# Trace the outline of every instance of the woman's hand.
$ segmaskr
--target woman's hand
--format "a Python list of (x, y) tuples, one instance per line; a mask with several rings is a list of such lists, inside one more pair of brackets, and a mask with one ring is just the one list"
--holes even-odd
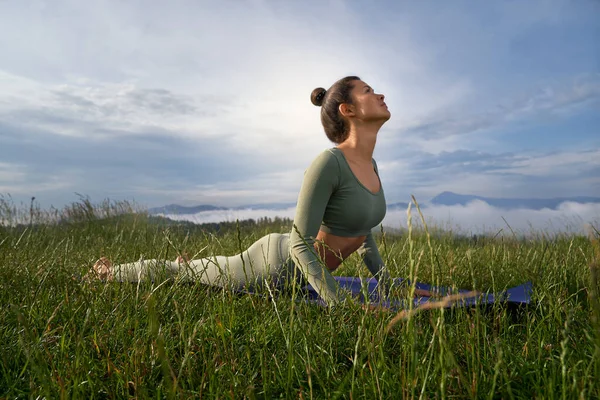
[(439, 296), (439, 294), (435, 292), (427, 290), (421, 289), (415, 289), (414, 292), (414, 297), (435, 297)]
[(371, 311), (372, 312), (376, 312), (380, 314), (385, 313), (389, 313), (391, 309), (375, 304), (363, 304), (362, 307), (363, 310)]
[[(393, 287), (390, 293), (390, 296), (404, 298), (408, 297), (410, 293), (411, 287), (402, 285), (404, 286)], [(415, 288), (413, 294), (413, 298), (428, 297), (441, 297), (441, 294), (437, 292), (429, 290), (419, 289)]]

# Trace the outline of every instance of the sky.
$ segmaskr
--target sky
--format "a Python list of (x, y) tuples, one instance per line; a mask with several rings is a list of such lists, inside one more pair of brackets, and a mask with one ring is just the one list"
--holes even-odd
[(320, 124), (319, 109), (309, 102), (314, 87), (328, 87), (344, 75), (357, 75), (383, 95), (393, 117), (380, 129), (375, 154), (388, 203), (410, 201), (410, 194), (424, 202), (443, 191), (492, 197), (537, 197), (600, 196), (600, 0), (560, 1), (442, 2), (310, 0), (306, 1), (140, 1), (0, 1), (0, 195), (28, 203), (32, 196), (44, 207), (61, 207), (85, 195), (97, 203), (105, 199), (133, 201), (151, 207), (168, 204), (233, 206), (276, 202), (295, 203), (305, 169), (321, 150), (331, 147)]

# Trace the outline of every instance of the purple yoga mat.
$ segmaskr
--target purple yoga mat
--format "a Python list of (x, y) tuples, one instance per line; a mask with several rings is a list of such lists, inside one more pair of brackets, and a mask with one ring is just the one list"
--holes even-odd
[[(410, 307), (408, 301), (381, 301), (378, 297), (376, 287), (377, 282), (374, 278), (340, 277), (335, 277), (341, 287), (349, 291), (354, 295), (359, 297), (361, 301), (379, 305), (390, 308), (398, 309)], [(491, 304), (495, 302), (505, 302), (515, 304), (529, 304), (532, 290), (532, 285), (530, 281), (523, 284), (495, 294), (491, 293), (483, 293), (475, 297), (465, 298), (451, 303), (446, 307), (466, 306), (470, 306), (478, 304)], [(442, 295), (447, 294), (455, 294), (456, 291), (452, 292), (450, 288), (439, 287), (417, 282), (415, 286), (418, 289), (434, 291)], [(310, 285), (306, 285), (304, 289), (307, 293), (308, 300), (324, 304), (316, 292)], [(431, 301), (438, 301), (440, 298), (421, 297), (413, 298), (413, 303), (415, 307)], [(402, 278), (396, 278), (393, 282), (397, 285), (410, 285), (409, 281)], [(458, 290), (458, 293), (462, 293), (469, 292), (469, 290)], [(367, 295), (365, 299), (365, 291)]]

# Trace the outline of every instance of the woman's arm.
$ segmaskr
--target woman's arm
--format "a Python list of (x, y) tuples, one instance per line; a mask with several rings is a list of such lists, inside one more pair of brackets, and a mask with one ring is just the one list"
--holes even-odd
[(337, 159), (332, 153), (327, 150), (319, 155), (311, 164), (305, 173), (297, 204), (293, 227), (290, 235), (291, 247), (291, 255), (298, 268), (323, 300), (330, 306), (340, 303), (344, 297), (337, 283), (331, 274), (323, 264), (314, 247), (315, 239), (319, 231), (327, 205), (332, 194), (339, 185), (340, 169)]
[(373, 276), (378, 282), (378, 288), (381, 289), (384, 296), (388, 295), (391, 286), (393, 282), (389, 273), (382, 259), (372, 233), (369, 233), (366, 238), (361, 248), (359, 248), (358, 253), (362, 258), (366, 266)]
[[(377, 245), (371, 232), (369, 232), (362, 246), (358, 251), (359, 255), (363, 257), (363, 260), (366, 266), (373, 276), (378, 282), (378, 286), (383, 292), (381, 294), (388, 295), (393, 282), (379, 253)], [(379, 178), (378, 166), (374, 158), (372, 161), (375, 172)]]
[[(391, 288), (393, 284), (393, 280), (383, 262), (372, 234), (369, 233), (362, 247), (358, 251), (359, 255), (361, 255), (365, 264), (371, 273), (378, 281), (378, 287), (382, 292), (380, 293), (385, 296), (389, 295)], [(420, 289), (414, 289), (414, 297), (426, 297), (437, 296), (438, 294), (432, 291)]]

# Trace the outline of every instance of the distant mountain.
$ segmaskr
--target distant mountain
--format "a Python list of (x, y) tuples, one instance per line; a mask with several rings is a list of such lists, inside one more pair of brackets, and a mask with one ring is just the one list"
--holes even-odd
[(255, 209), (281, 210), (291, 208), (296, 206), (296, 202), (292, 203), (274, 203), (254, 204), (244, 205), (232, 208), (238, 210), (246, 209), (250, 209), (257, 210)]
[(259, 209), (280, 210), (291, 208), (296, 206), (296, 203), (267, 203), (265, 204), (252, 204), (233, 207), (222, 207), (211, 205), (202, 205), (186, 207), (175, 204), (172, 204), (160, 207), (149, 208), (148, 213), (152, 215), (166, 214), (179, 215), (195, 214), (200, 212), (211, 211), (236, 210), (249, 210), (247, 209), (255, 210)]
[(532, 198), (492, 198), (473, 195), (464, 195), (446, 191), (434, 197), (429, 203), (436, 205), (465, 205), (474, 200), (479, 200), (496, 207), (507, 209), (524, 208), (529, 209), (540, 210), (544, 208), (555, 209), (563, 202), (592, 203), (600, 203), (600, 197), (595, 197), (579, 196), (559, 198), (540, 199)]
[(226, 210), (228, 208), (214, 206), (210, 205), (201, 205), (189, 207), (182, 206), (175, 204), (171, 204), (165, 206), (159, 207), (149, 208), (148, 213), (153, 215), (162, 214), (172, 214), (176, 215), (185, 214), (194, 214), (205, 211)]

